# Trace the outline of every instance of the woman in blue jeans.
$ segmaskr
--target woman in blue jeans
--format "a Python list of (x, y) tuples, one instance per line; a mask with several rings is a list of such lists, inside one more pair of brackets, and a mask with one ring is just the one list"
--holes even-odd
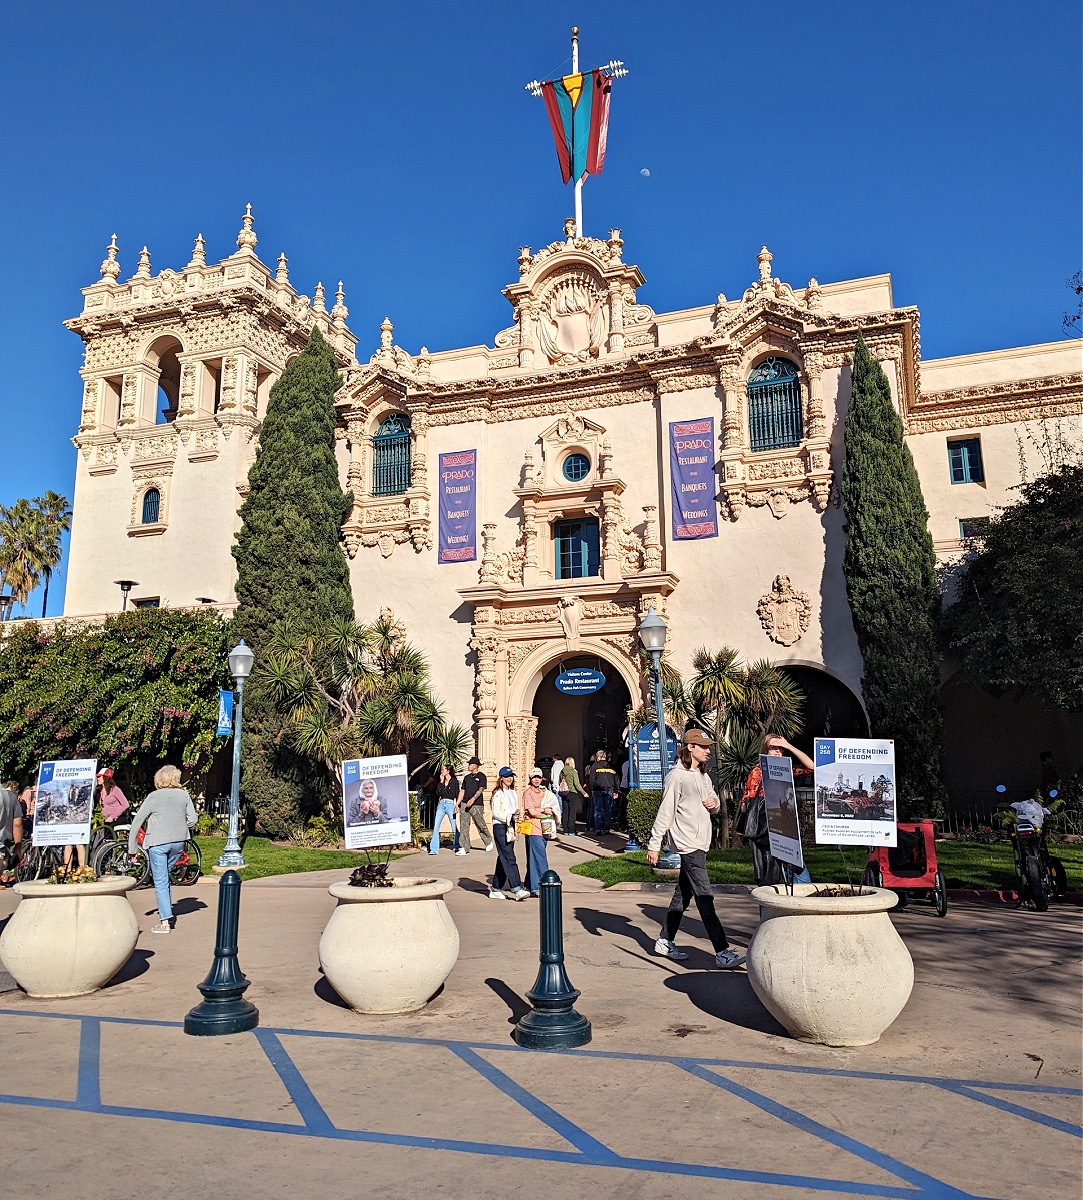
[(166, 764), (155, 773), (154, 780), (156, 790), (149, 794), (134, 816), (129, 833), (128, 850), (134, 857), (138, 850), (138, 831), (146, 824), (146, 831), (143, 844), (151, 865), (159, 917), (151, 932), (158, 934), (171, 933), (173, 916), (170, 881), (170, 871), (183, 853), (185, 843), (198, 818), (189, 793), (180, 786), (181, 776), (179, 768)]
[(433, 824), (433, 832), (429, 850), (429, 854), (438, 854), (440, 846), (440, 829), (445, 816), (450, 820), (456, 853), (460, 853), (456, 813), (459, 785), (449, 765), (444, 765), (440, 769), (436, 792), (438, 802)]

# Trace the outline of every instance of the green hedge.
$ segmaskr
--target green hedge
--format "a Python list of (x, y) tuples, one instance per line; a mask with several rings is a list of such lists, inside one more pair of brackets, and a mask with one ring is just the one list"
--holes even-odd
[(646, 846), (663, 796), (661, 790), (632, 789), (628, 794), (627, 811), (627, 818), (629, 830), (640, 844)]

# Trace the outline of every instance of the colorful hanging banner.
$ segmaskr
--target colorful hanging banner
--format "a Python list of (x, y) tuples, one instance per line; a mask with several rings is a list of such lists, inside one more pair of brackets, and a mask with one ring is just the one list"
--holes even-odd
[(476, 470), (477, 450), (443, 454), (439, 458), (439, 541), (438, 562), (443, 563), (474, 561), (477, 557), (476, 520)]
[(672, 531), (674, 539), (685, 540), (718, 537), (717, 512), (715, 501), (716, 482), (714, 469), (715, 457), (714, 418), (709, 417), (691, 421), (670, 423), (672, 503)]
[(612, 77), (598, 67), (591, 72), (569, 75), (541, 84), (541, 91), (549, 118), (564, 183), (581, 179), (588, 174), (599, 175), (603, 169), (606, 149)]

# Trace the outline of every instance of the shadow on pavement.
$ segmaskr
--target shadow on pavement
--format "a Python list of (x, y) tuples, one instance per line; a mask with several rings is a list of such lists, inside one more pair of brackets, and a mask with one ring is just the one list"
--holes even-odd
[(149, 970), (149, 960), (154, 957), (154, 952), (142, 949), (136, 949), (125, 964), (112, 978), (105, 986), (110, 987), (127, 982), (144, 974)]
[(786, 1037), (786, 1031), (765, 1009), (755, 995), (745, 974), (739, 970), (729, 972), (714, 970), (673, 973), (663, 983), (670, 990), (685, 994), (694, 1006), (709, 1016), (728, 1024), (775, 1036)]
[(341, 998), (322, 974), (312, 989), (315, 995), (326, 1003), (345, 1009), (349, 1009), (349, 1005)]
[(483, 982), (507, 1005), (510, 1011), (508, 1023), (515, 1026), (521, 1018), (532, 1010), (530, 1005), (508, 985), (501, 980), (489, 977)]
[(488, 885), (476, 880), (464, 876), (460, 878), (457, 885), (460, 889), (480, 895), (488, 896), (489, 889)]
[(654, 939), (648, 932), (623, 915), (591, 908), (575, 907), (573, 916), (585, 930), (593, 936), (601, 936), (603, 932), (614, 934), (626, 938), (635, 943), (638, 948), (649, 951), (653, 949)]

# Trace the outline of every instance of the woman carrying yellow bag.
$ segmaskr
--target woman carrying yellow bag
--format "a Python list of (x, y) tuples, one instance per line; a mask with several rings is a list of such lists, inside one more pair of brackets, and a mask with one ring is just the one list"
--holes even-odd
[(517, 819), (517, 830), (522, 830), (526, 838), (528, 863), (527, 870), (527, 886), (532, 896), (539, 896), (541, 878), (548, 869), (545, 835), (543, 821), (559, 821), (560, 803), (556, 796), (542, 785), (543, 773), (540, 768), (534, 767), (529, 774), (529, 785), (523, 794)]
[[(491, 797), (493, 839), (495, 843), (498, 859), (488, 898), (521, 900), (529, 894), (523, 886), (515, 854), (514, 843), (519, 802), (514, 788), (515, 778), (511, 767), (502, 767), (499, 771), (496, 785)], [(503, 889), (506, 885), (512, 893), (509, 897)]]

